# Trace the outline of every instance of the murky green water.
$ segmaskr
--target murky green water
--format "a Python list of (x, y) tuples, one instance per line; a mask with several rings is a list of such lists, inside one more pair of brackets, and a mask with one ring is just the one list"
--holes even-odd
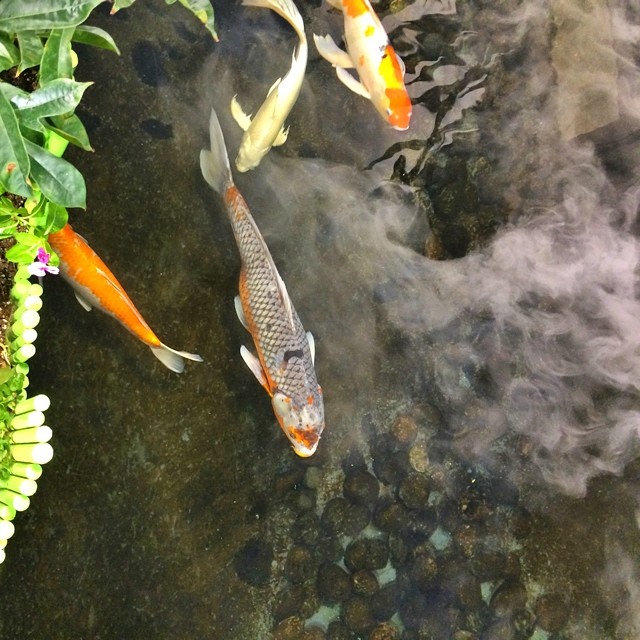
[[(221, 42), (215, 46), (184, 10), (142, 0), (114, 17), (95, 16), (122, 48), (122, 56), (82, 51), (79, 77), (96, 81), (82, 106), (96, 152), (71, 156), (88, 178), (88, 211), (74, 215), (71, 223), (109, 264), (160, 338), (172, 347), (196, 351), (206, 359), (178, 376), (166, 371), (147, 350), (104, 314), (83, 312), (64, 281), (47, 278), (43, 319), (30, 385), (53, 399), (47, 415), (56, 453), (27, 512), (16, 519), (16, 533), (1, 569), (0, 638), (12, 639), (301, 639), (628, 639), (640, 636), (638, 601), (638, 514), (636, 314), (637, 121), (631, 116), (639, 82), (630, 66), (594, 63), (587, 55), (572, 67), (572, 33), (599, 5), (577, 9), (568, 3), (473, 3), (445, 13), (446, 3), (391, 3), (407, 23), (389, 27), (411, 79), (415, 110), (412, 128), (404, 133), (389, 130), (365, 101), (347, 92), (313, 48), (287, 143), (237, 182), (261, 227), (305, 326), (316, 335), (318, 377), (325, 390), (327, 426), (317, 454), (309, 460), (296, 459), (275, 421), (268, 398), (240, 359), (239, 346), (249, 341), (234, 312), (238, 265), (237, 249), (219, 200), (205, 185), (197, 166), (211, 106), (216, 106), (233, 157), (241, 135), (227, 110), (235, 92), (248, 109), (257, 108), (274, 78), (287, 71), (295, 35), (267, 10), (217, 6)], [(614, 43), (622, 59), (637, 59), (637, 49), (622, 40), (640, 17), (623, 5), (611, 8), (596, 38), (605, 59)], [(340, 20), (316, 2), (301, 6), (309, 31), (340, 33)], [(580, 84), (579, 70), (589, 70), (583, 85), (602, 88), (595, 111)]]

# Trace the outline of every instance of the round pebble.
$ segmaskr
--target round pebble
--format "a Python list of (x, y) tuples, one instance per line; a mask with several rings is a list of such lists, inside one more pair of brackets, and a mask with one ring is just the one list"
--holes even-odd
[(366, 505), (372, 505), (377, 500), (379, 492), (379, 484), (376, 478), (367, 471), (362, 470), (348, 474), (345, 478), (343, 489), (344, 496), (351, 502), (355, 504)]
[(384, 450), (373, 456), (373, 470), (378, 479), (385, 484), (397, 485), (410, 470), (407, 450), (401, 450), (391, 454), (388, 450)]
[(348, 599), (351, 595), (352, 591), (351, 580), (349, 574), (336, 564), (330, 563), (324, 563), (319, 567), (316, 581), (316, 585), (319, 597), (324, 603), (331, 603), (342, 602)]
[(352, 450), (342, 459), (341, 464), (342, 468), (345, 474), (352, 473), (358, 471), (366, 471), (367, 467), (363, 454), (358, 450)]
[(370, 513), (366, 506), (351, 504), (345, 499), (340, 497), (336, 497), (329, 501), (325, 507), (321, 519), (322, 526), (330, 533), (337, 536), (344, 536), (353, 537), (366, 527), (370, 520)]
[(409, 547), (406, 541), (396, 534), (391, 534), (388, 539), (388, 543), (390, 554), (390, 562), (396, 567), (403, 565), (408, 557)]
[(353, 592), (357, 595), (372, 596), (379, 588), (378, 580), (373, 572), (367, 569), (360, 569), (352, 574), (351, 579)]
[(373, 515), (373, 522), (378, 528), (385, 532), (392, 533), (396, 533), (401, 530), (403, 521), (406, 519), (408, 510), (404, 505), (389, 498), (385, 497), (376, 503)]
[(566, 624), (568, 620), (570, 612), (567, 599), (559, 593), (548, 593), (538, 598), (535, 605), (535, 614), (539, 625), (545, 630), (549, 632), (556, 632), (562, 630)]
[(300, 613), (301, 608), (304, 600), (304, 592), (300, 585), (290, 585), (280, 591), (276, 594), (272, 612), (275, 620), (280, 621)]
[(383, 623), (376, 626), (371, 633), (368, 640), (397, 640), (398, 636), (397, 631), (393, 625), (387, 623)]
[(412, 472), (401, 482), (398, 488), (398, 498), (410, 509), (415, 510), (426, 509), (428, 506), (428, 502), (431, 489), (431, 484), (427, 474)]
[(319, 467), (311, 466), (306, 469), (304, 476), (304, 483), (306, 487), (313, 490), (317, 490), (321, 486), (322, 480), (322, 471)]
[(370, 632), (374, 627), (376, 623), (371, 612), (369, 600), (362, 596), (355, 596), (344, 603), (342, 614), (344, 621), (352, 632), (358, 634), (365, 634)]
[(289, 581), (295, 584), (302, 583), (309, 579), (313, 576), (315, 570), (313, 553), (308, 548), (301, 546), (295, 546), (288, 553), (285, 565), (285, 575)]
[(304, 621), (301, 617), (292, 616), (279, 622), (274, 631), (273, 640), (300, 640), (304, 632)]
[(328, 626), (326, 634), (327, 640), (351, 640), (352, 635), (349, 629), (345, 623), (339, 620), (331, 622)]
[(397, 612), (398, 606), (398, 599), (399, 597), (397, 584), (394, 581), (381, 587), (371, 598), (371, 610), (374, 618), (379, 622), (387, 621)]
[(416, 587), (422, 591), (426, 591), (434, 586), (438, 573), (438, 565), (434, 555), (427, 553), (423, 553), (414, 558), (409, 571), (410, 580)]
[(398, 446), (407, 447), (415, 441), (418, 433), (418, 427), (415, 420), (411, 416), (405, 415), (399, 415), (394, 421), (391, 427), (390, 432), (394, 439), (398, 444)]
[(416, 545), (426, 541), (432, 536), (437, 527), (437, 519), (434, 510), (412, 511), (408, 512), (405, 520), (401, 522), (400, 535), (412, 545)]
[(388, 562), (389, 554), (389, 550), (385, 541), (377, 538), (363, 538), (351, 542), (347, 547), (344, 554), (344, 561), (345, 565), (349, 570), (354, 571), (361, 569), (366, 569), (375, 570), (384, 568)]
[(493, 594), (490, 601), (490, 607), (495, 616), (500, 617), (512, 617), (516, 611), (522, 609), (526, 606), (527, 598), (527, 594), (523, 585), (517, 581), (507, 580), (500, 585)]
[(471, 558), (470, 567), (473, 574), (483, 581), (493, 581), (503, 576), (506, 565), (506, 556), (501, 553), (496, 551), (479, 548), (475, 550)]
[(286, 498), (288, 506), (295, 512), (299, 514), (314, 510), (316, 503), (316, 492), (306, 488), (294, 488), (288, 493)]
[(325, 634), (322, 628), (316, 626), (305, 629), (302, 640), (325, 640), (326, 638)]

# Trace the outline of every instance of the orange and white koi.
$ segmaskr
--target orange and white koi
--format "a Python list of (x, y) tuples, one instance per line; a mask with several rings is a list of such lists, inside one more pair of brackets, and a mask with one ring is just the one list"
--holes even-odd
[(148, 325), (112, 272), (81, 236), (74, 232), (71, 225), (67, 224), (60, 231), (50, 234), (48, 240), (60, 260), (60, 275), (71, 285), (80, 304), (88, 311), (95, 307), (112, 316), (141, 341), (149, 346), (154, 355), (170, 370), (180, 374), (184, 368), (183, 358), (199, 362), (203, 359), (198, 355), (172, 349), (162, 343)]
[(234, 300), (239, 319), (252, 336), (257, 356), (242, 345), (241, 352), (242, 358), (271, 397), (273, 410), (279, 423), (297, 455), (307, 457), (315, 453), (324, 425), (324, 410), (322, 390), (317, 381), (314, 365), (315, 347), (312, 335), (305, 331), (267, 246), (250, 212), (246, 202), (234, 184), (224, 140), (216, 113), (212, 109), (210, 121), (210, 150), (202, 150), (200, 156), (201, 169), (206, 182), (223, 197), (241, 258), (239, 294)]
[(292, 57), (291, 68), (285, 76), (277, 79), (271, 87), (264, 102), (254, 117), (245, 114), (234, 95), (231, 104), (231, 112), (238, 125), (245, 131), (235, 163), (238, 171), (244, 172), (256, 167), (272, 147), (284, 144), (288, 135), (288, 128), (285, 129), (284, 123), (295, 103), (300, 92), (305, 73), (308, 55), (308, 46), (301, 15), (292, 0), (243, 0), (243, 6), (249, 6), (270, 8), (290, 23), (299, 37), (299, 43)]
[[(383, 26), (373, 10), (368, 0), (328, 0), (329, 4), (341, 10), (344, 17), (344, 32), (347, 51), (341, 50), (330, 36), (313, 36), (317, 51), (335, 67), (338, 78), (352, 91), (370, 100), (376, 109), (393, 128), (405, 131), (409, 126), (412, 110), (411, 102), (404, 84), (404, 64), (392, 47)], [(346, 70), (355, 67), (359, 77), (359, 81)]]

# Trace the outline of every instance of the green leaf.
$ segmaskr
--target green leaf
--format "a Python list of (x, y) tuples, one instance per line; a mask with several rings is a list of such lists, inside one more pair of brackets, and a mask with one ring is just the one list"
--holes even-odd
[(5, 257), (9, 260), (14, 262), (26, 264), (30, 264), (33, 260), (35, 256), (35, 247), (29, 247), (24, 244), (16, 244), (6, 251)]
[(86, 188), (84, 178), (76, 168), (68, 162), (55, 156), (39, 146), (25, 140), (25, 146), (31, 160), (31, 175), (46, 198), (52, 202), (65, 207), (86, 207)]
[(41, 87), (50, 82), (57, 79), (62, 78), (72, 79), (73, 75), (73, 69), (71, 55), (71, 38), (74, 31), (74, 26), (61, 29), (53, 29), (50, 34), (44, 47), (44, 52), (40, 64), (40, 72), (39, 81)]
[(92, 46), (109, 50), (114, 52), (120, 56), (120, 51), (111, 35), (100, 28), (86, 25), (81, 25), (76, 28), (72, 38), (73, 41)]
[(37, 66), (40, 62), (43, 51), (43, 46), (40, 38), (35, 31), (18, 31), (17, 36), (18, 44), (20, 52), (20, 61), (18, 69), (18, 73), (22, 73), (25, 69)]
[(18, 32), (26, 30), (40, 30), (64, 27), (75, 26), (84, 22), (94, 8), (105, 0), (57, 0), (53, 2), (49, 0), (0, 0), (0, 30), (10, 32)]
[(121, 9), (131, 6), (135, 1), (136, 0), (113, 0), (113, 7), (111, 11), (112, 14), (114, 14)]
[(20, 57), (18, 49), (13, 42), (13, 39), (8, 34), (0, 32), (0, 70), (5, 70), (15, 66), (20, 62)]
[[(218, 36), (215, 29), (214, 12), (210, 0), (179, 0), (181, 4), (191, 11), (205, 26), (212, 36), (215, 41), (219, 40)], [(172, 4), (176, 0), (165, 0), (168, 4)]]
[(30, 164), (23, 139), (14, 110), (4, 93), (0, 92), (0, 184), (6, 191), (26, 197), (31, 197), (33, 193), (26, 180), (30, 170)]
[(35, 217), (35, 222), (39, 231), (43, 236), (47, 236), (51, 233), (55, 233), (61, 229), (67, 224), (68, 218), (68, 213), (66, 208), (51, 202), (46, 202), (39, 215)]
[(47, 120), (43, 121), (45, 128), (53, 131), (71, 143), (87, 151), (93, 151), (89, 141), (87, 133), (83, 124), (78, 116), (74, 114), (66, 115), (54, 116)]
[(10, 100), (18, 111), (18, 116), (22, 122), (26, 124), (44, 117), (48, 117), (72, 112), (80, 101), (84, 92), (91, 82), (81, 83), (65, 78), (60, 78), (51, 81), (45, 86), (29, 94), (17, 95)]

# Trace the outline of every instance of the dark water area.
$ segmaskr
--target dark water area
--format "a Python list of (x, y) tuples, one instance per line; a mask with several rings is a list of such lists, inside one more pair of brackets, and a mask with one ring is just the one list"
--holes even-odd
[[(88, 179), (88, 211), (72, 213), (71, 222), (110, 266), (163, 343), (203, 355), (204, 364), (188, 363), (182, 376), (171, 373), (110, 317), (81, 309), (65, 282), (48, 276), (30, 390), (49, 394), (54, 453), (28, 511), (19, 515), (1, 572), (0, 639), (210, 639), (595, 640), (640, 638), (639, 367), (638, 241), (640, 94), (640, 14), (631, 2), (381, 2), (376, 5), (406, 68), (415, 115), (407, 132), (390, 130), (367, 101), (347, 91), (310, 42), (307, 77), (289, 120), (289, 139), (250, 173), (235, 174), (305, 325), (316, 337), (318, 378), (324, 389), (327, 426), (315, 456), (297, 458), (277, 425), (267, 395), (241, 361), (239, 348), (250, 340), (234, 314), (239, 257), (222, 204), (202, 179), (198, 163), (212, 105), (218, 112), (232, 159), (242, 136), (228, 109), (235, 94), (248, 112), (257, 110), (273, 81), (288, 70), (296, 35), (271, 11), (216, 2), (219, 44), (181, 7), (140, 0), (114, 17), (97, 11), (91, 22), (111, 32), (123, 54), (81, 49), (77, 78), (94, 81), (81, 107), (95, 153), (67, 152)], [(298, 3), (309, 33), (340, 35), (340, 17), (318, 2)]]

